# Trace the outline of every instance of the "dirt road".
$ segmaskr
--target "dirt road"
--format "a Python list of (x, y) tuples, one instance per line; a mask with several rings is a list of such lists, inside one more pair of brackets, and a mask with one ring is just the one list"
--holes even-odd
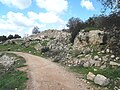
[(25, 53), (20, 52), (16, 52), (16, 54), (25, 58), (27, 62), (28, 68), (28, 74), (30, 79), (28, 81), (28, 85), (26, 90), (90, 90), (89, 86), (86, 85), (84, 81), (83, 83), (80, 79), (76, 78), (76, 76), (75, 75), (71, 73), (66, 71), (63, 67), (56, 64), (50, 61), (40, 57)]

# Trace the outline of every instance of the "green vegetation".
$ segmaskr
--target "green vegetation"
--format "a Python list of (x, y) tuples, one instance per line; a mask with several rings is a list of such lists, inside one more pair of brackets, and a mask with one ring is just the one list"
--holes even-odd
[[(70, 67), (70, 69), (71, 71), (85, 75), (84, 79), (85, 78), (86, 80), (86, 75), (90, 72), (94, 73), (95, 75), (100, 74), (105, 76), (111, 80), (111, 81), (108, 87), (109, 89), (110, 90), (114, 90), (112, 89), (116, 86), (119, 86), (120, 82), (117, 82), (117, 79), (120, 78), (120, 68), (116, 67), (118, 68), (112, 68), (100, 69), (96, 67), (87, 67), (89, 68), (85, 67)], [(116, 83), (115, 84), (115, 82), (116, 82)]]
[[(116, 79), (114, 78), (120, 77), (120, 68), (113, 69), (113, 68), (99, 69), (100, 68), (91, 67), (87, 68), (83, 67), (70, 67), (71, 70), (77, 73), (85, 74), (86, 76), (89, 72), (93, 72), (95, 74), (101, 74), (111, 79)], [(98, 71), (93, 70), (95, 69)]]
[[(14, 64), (8, 69), (6, 69), (1, 63), (0, 66), (0, 90), (15, 90), (16, 87), (17, 89), (18, 90), (24, 90), (26, 86), (26, 81), (28, 80), (26, 72), (21, 71), (17, 70), (17, 68), (25, 66), (25, 60), (21, 57), (16, 56), (16, 60)], [(7, 55), (13, 56), (13, 54), (9, 54)]]
[(2, 35), (4, 36), (0, 36), (0, 42), (3, 41), (3, 42), (9, 39), (13, 39), (20, 38), (22, 37), (17, 34), (13, 35), (15, 36), (11, 35), (7, 36), (9, 37)]
[(15, 67), (18, 68), (26, 66), (25, 63), (27, 62), (21, 57), (19, 57), (19, 58), (14, 64)]
[(47, 45), (49, 41), (50, 40), (45, 40), (40, 42), (42, 46), (47, 46)]
[(34, 45), (31, 45), (27, 47), (21, 45), (11, 44), (13, 45), (9, 44), (6, 45), (0, 44), (0, 51), (11, 51), (24, 52), (30, 53), (36, 55), (41, 56), (42, 54), (38, 51), (36, 51), (34, 47), (32, 46)]
[(16, 71), (12, 70), (11, 72), (9, 69), (9, 72), (7, 71), (8, 72), (1, 75), (0, 76), (0, 90), (15, 90), (16, 87), (17, 89), (18, 90), (24, 90), (25, 86), (25, 83), (28, 79), (26, 73), (21, 71)]
[(84, 31), (88, 31), (97, 30), (99, 29), (95, 27), (88, 27), (84, 29), (86, 30)]
[[(23, 43), (23, 41), (20, 41), (21, 40), (17, 41), (17, 44), (14, 43), (11, 43), (11, 44), (6, 44), (4, 45), (4, 44), (0, 44), (0, 51), (17, 51), (17, 52), (26, 52), (26, 53), (30, 53), (34, 55), (37, 55), (37, 56), (42, 56), (42, 53), (40, 51), (38, 51), (34, 48), (36, 44), (37, 45), (39, 42), (42, 46), (47, 46), (48, 43), (49, 42), (49, 40), (44, 40), (44, 41), (41, 41), (41, 40), (33, 40), (34, 41), (26, 42), (26, 43)], [(26, 46), (25, 44), (27, 44)], [(23, 44), (22, 43), (23, 43)]]
[(78, 18), (75, 18), (73, 17), (69, 19), (67, 26), (69, 29), (69, 31), (71, 34), (70, 42), (73, 43), (74, 43), (74, 40), (77, 35), (81, 29), (84, 29), (84, 22)]

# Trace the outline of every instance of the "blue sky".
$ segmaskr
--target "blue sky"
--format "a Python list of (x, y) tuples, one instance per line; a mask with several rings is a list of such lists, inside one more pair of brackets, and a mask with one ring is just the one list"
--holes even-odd
[(100, 12), (102, 7), (99, 1), (97, 0), (0, 0), (0, 35), (18, 34), (22, 35), (23, 36), (26, 34), (31, 34), (32, 30), (34, 26), (38, 26), (40, 29), (40, 31), (43, 31), (49, 29), (56, 29), (61, 30), (59, 29), (67, 28), (66, 25), (66, 24), (71, 17), (78, 17), (82, 20), (84, 21), (93, 16), (94, 15), (98, 15), (102, 13)]

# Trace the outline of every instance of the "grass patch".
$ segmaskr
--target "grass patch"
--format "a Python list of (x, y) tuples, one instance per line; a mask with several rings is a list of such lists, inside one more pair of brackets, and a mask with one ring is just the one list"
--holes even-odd
[(0, 51), (11, 51), (24, 52), (34, 54), (32, 55), (42, 56), (41, 52), (40, 52), (36, 50), (35, 49), (33, 46), (34, 45), (31, 45), (27, 47), (20, 45), (14, 45), (16, 44), (10, 45), (11, 44), (4, 45), (0, 44)]
[(17, 70), (17, 68), (24, 66), (26, 61), (25, 62), (24, 58), (16, 56), (17, 55), (11, 54), (8, 53), (7, 55), (13, 56), (12, 55), (16, 57), (16, 60), (14, 64), (8, 69), (6, 69), (6, 67), (1, 64), (0, 65), (0, 90), (15, 90), (16, 87), (17, 89), (18, 90), (24, 90), (26, 86), (26, 83), (28, 79), (27, 77), (27, 73), (22, 71)]
[[(120, 68), (113, 69), (113, 68), (100, 69), (96, 67), (97, 68), (93, 67), (87, 67), (89, 68), (85, 67), (70, 67), (70, 71), (71, 70), (74, 72), (84, 74), (86, 75), (90, 72), (94, 73), (95, 75), (100, 74), (101, 74), (111, 79), (117, 79), (115, 78), (120, 77)], [(93, 70), (96, 69), (97, 69), (97, 71)]]
[(8, 44), (6, 45), (0, 44), (0, 51), (8, 51), (8, 49), (12, 49), (10, 50), (15, 51), (17, 49), (22, 48), (18, 46), (20, 45), (18, 45), (12, 44), (14, 45)]
[[(108, 86), (109, 90), (114, 90), (112, 89), (116, 86), (120, 86), (114, 82), (116, 81), (117, 83), (116, 79), (117, 81), (117, 78), (120, 78), (120, 68), (112, 68), (100, 69), (96, 67), (88, 67), (90, 68), (84, 67), (70, 67), (70, 69), (71, 71), (85, 75), (84, 79), (85, 78), (86, 80), (86, 75), (90, 72), (94, 73), (95, 75), (100, 74), (105, 76), (111, 80), (110, 84)], [(96, 69), (97, 69), (97, 71), (93, 70)], [(119, 82), (119, 84), (120, 84), (120, 83)]]
[(15, 68), (18, 68), (26, 66), (25, 62), (26, 64), (26, 62), (23, 57), (19, 57), (18, 59), (14, 64)]
[(26, 86), (25, 83), (28, 79), (27, 76), (27, 74), (25, 72), (12, 70), (10, 71), (8, 73), (8, 71), (1, 76), (0, 77), (0, 90), (15, 90), (16, 87), (17, 89), (18, 90), (24, 90), (25, 86)]
[(86, 30), (84, 31), (88, 31), (97, 30), (99, 29), (94, 27), (89, 27), (84, 29)]
[(45, 40), (40, 42), (42, 46), (47, 46), (47, 45), (49, 41), (50, 40)]
[(23, 45), (19, 44), (5, 44), (7, 45), (0, 44), (0, 51), (10, 51), (23, 52), (30, 53), (34, 55), (41, 56), (43, 56), (41, 52), (36, 50), (34, 47), (35, 45), (39, 43), (43, 46), (47, 46), (47, 45), (50, 40), (46, 40), (42, 41), (40, 40), (36, 40), (34, 41), (27, 46), (27, 47)]

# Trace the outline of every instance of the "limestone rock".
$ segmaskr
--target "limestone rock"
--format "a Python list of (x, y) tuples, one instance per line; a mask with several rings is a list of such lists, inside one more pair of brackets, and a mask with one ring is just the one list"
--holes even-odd
[(98, 30), (95, 30), (87, 32), (83, 31), (79, 32), (79, 33), (76, 38), (75, 38), (73, 47), (77, 49), (80, 49), (87, 45), (88, 45), (88, 43), (92, 45), (94, 45), (98, 44), (103, 43), (102, 38), (103, 40), (103, 33), (105, 32)]
[(100, 66), (101, 65), (101, 61), (89, 60), (90, 64), (90, 66)]
[(120, 58), (120, 57), (117, 57), (114, 59), (119, 60)]
[(43, 46), (39, 43), (37, 44), (33, 47), (37, 50), (41, 50), (41, 49)]
[(114, 57), (115, 59), (115, 55), (111, 55), (112, 60)]
[(104, 65), (103, 65), (99, 68), (102, 69), (104, 69), (108, 66)]
[(110, 51), (110, 49), (106, 49), (106, 52), (109, 53)]
[(85, 67), (89, 67), (90, 65), (90, 63), (88, 62), (86, 62), (82, 65)]
[(104, 54), (106, 52), (103, 50), (100, 52)]
[(87, 75), (87, 79), (93, 81), (94, 81), (95, 75), (91, 72), (90, 71)]
[(13, 57), (10, 57), (6, 55), (3, 55), (0, 59), (0, 63), (6, 67), (10, 67), (13, 63), (14, 65), (14, 61), (15, 61)]
[(110, 61), (110, 65), (115, 66), (120, 66), (120, 64), (112, 61)]
[(99, 58), (99, 56), (97, 55), (93, 57), (95, 58), (93, 59), (98, 60)]
[(109, 84), (109, 82), (110, 84), (109, 79), (102, 75), (98, 74), (97, 74), (94, 80), (94, 83), (100, 85), (101, 86), (105, 86)]

